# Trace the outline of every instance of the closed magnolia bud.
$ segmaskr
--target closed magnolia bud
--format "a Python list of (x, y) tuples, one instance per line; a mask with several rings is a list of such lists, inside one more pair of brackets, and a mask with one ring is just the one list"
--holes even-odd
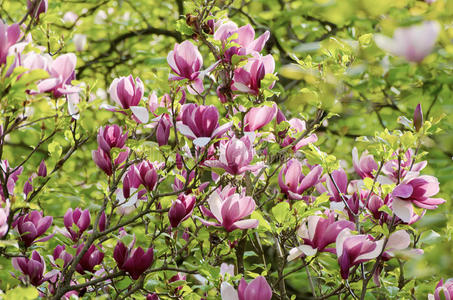
[(416, 131), (418, 132), (422, 126), (423, 124), (423, 115), (422, 110), (420, 102), (416, 107), (414, 113), (413, 123)]
[(33, 190), (32, 181), (32, 177), (30, 177), (25, 183), (23, 188), (23, 192), (25, 195), (26, 198), (30, 192), (31, 193)]
[(106, 226), (106, 218), (105, 211), (102, 211), (99, 221), (98, 225), (100, 233), (101, 232), (103, 232), (105, 230)]
[(44, 160), (42, 160), (39, 166), (38, 172), (38, 176), (45, 177), (47, 176), (47, 168)]
[(183, 166), (182, 157), (178, 152), (176, 155), (176, 167), (180, 170), (182, 170)]

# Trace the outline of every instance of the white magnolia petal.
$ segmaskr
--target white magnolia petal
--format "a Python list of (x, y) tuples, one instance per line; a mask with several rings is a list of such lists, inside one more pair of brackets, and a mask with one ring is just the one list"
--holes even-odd
[(135, 106), (131, 106), (130, 108), (135, 117), (142, 123), (144, 124), (148, 123), (149, 119), (149, 113), (147, 109), (143, 107)]
[(221, 287), (221, 299), (224, 300), (239, 300), (238, 293), (234, 288), (233, 286), (226, 282), (222, 282)]

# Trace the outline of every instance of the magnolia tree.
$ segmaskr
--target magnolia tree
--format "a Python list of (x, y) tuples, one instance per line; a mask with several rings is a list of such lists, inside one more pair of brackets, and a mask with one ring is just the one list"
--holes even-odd
[[(398, 118), (399, 130), (377, 130), (373, 136), (359, 137), (355, 142), (363, 151), (354, 147), (350, 156), (352, 168), (335, 157), (335, 149), (325, 149), (322, 140), (330, 119), (338, 116), (318, 105), (310, 119), (282, 107), (278, 90), (274, 89), (279, 78), (273, 55), (264, 50), (271, 37), (269, 30), (257, 35), (252, 24), (240, 26), (231, 20), (210, 0), (189, 13), (178, 29), (187, 36), (167, 53), (168, 85), (158, 92), (148, 89), (142, 77), (125, 74), (113, 79), (108, 90), (109, 100), (95, 105), (97, 110), (109, 116), (108, 122), (91, 124), (93, 129), (80, 125), (94, 82), (76, 81), (77, 54), (50, 51), (48, 45), (37, 44), (30, 33), (47, 11), (48, 0), (28, 1), (23, 19), (11, 24), (0, 20), (1, 119), (0, 132), (0, 238), (1, 268), (9, 271), (1, 279), (6, 299), (40, 298), (59, 299), (104, 297), (109, 298), (261, 300), (280, 299), (357, 299), (414, 298), (416, 278), (404, 276), (407, 261), (416, 260), (426, 252), (417, 224), (425, 215), (443, 205), (438, 179), (425, 170), (430, 161), (424, 160), (422, 141), (437, 132), (439, 118), (425, 120), (422, 105), (411, 108), (412, 114)], [(396, 29), (393, 38), (375, 34), (375, 44), (402, 65), (422, 62), (433, 50), (442, 27), (439, 22), (419, 20), (418, 24)], [(64, 168), (77, 151), (92, 157), (86, 165), (72, 171), (83, 173), (85, 168), (96, 167), (101, 176), (91, 177), (69, 188), (75, 197), (83, 189), (95, 189), (89, 203), (77, 202), (65, 211), (46, 205), (45, 194), (59, 198), (60, 190), (46, 188), (51, 181), (68, 171)], [(432, 282), (430, 299), (453, 299), (452, 279), (436, 277)], [(25, 156), (16, 157), (10, 144), (19, 138), (30, 147)], [(34, 165), (45, 144), (51, 155)], [(31, 131), (38, 131), (38, 140), (32, 144), (26, 138)], [(86, 38), (75, 38), (79, 51), (85, 47)], [(293, 291), (294, 281), (308, 292), (301, 294)], [(42, 106), (49, 107), (44, 115), (36, 114)]]

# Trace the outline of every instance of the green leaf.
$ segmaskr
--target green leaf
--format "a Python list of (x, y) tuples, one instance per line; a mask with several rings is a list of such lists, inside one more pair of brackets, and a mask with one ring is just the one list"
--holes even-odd
[(281, 202), (272, 208), (272, 214), (277, 221), (277, 222), (282, 223), (283, 223), (287, 220), (288, 214), (289, 216), (290, 210), (289, 203), (285, 202)]
[(31, 286), (27, 287), (24, 287), (18, 286), (16, 288), (7, 291), (5, 296), (5, 300), (19, 300), (34, 299), (38, 298), (39, 294), (37, 289), (36, 288)]

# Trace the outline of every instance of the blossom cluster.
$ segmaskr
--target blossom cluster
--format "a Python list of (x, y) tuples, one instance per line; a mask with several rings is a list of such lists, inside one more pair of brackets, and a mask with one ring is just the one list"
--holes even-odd
[[(321, 257), (332, 257), (338, 262), (337, 279), (342, 282), (337, 293), (346, 292), (350, 282), (363, 280), (365, 293), (370, 279), (379, 287), (388, 261), (424, 254), (408, 229), (429, 211), (444, 203), (437, 178), (424, 173), (428, 161), (420, 161), (418, 143), (391, 148), (391, 154), (351, 151), (352, 168), (330, 163), (319, 148), (317, 127), (300, 116), (295, 116), (269, 97), (276, 83), (275, 62), (272, 54), (265, 54), (265, 47), (270, 38), (269, 30), (257, 35), (250, 23), (241, 27), (227, 19), (215, 20), (212, 16), (207, 20), (197, 19), (193, 27), (200, 39), (178, 42), (168, 54), (169, 90), (159, 96), (160, 91), (147, 91), (145, 80), (131, 74), (113, 79), (108, 91), (111, 101), (100, 106), (115, 121), (96, 129), (96, 146), (91, 149), (93, 163), (102, 172), (103, 198), (96, 209), (79, 206), (67, 209), (61, 217), (47, 215), (34, 206), (14, 206), (18, 197), (29, 203), (59, 168), (48, 169), (44, 159), (25, 180), (20, 194), (18, 185), (26, 162), (12, 167), (7, 160), (0, 160), (0, 238), (16, 238), (21, 252), (11, 259), (15, 278), (38, 289), (42, 297), (67, 298), (92, 293), (142, 293), (147, 299), (172, 298), (184, 299), (186, 282), (197, 281), (211, 289), (203, 289), (203, 300), (214, 293), (225, 300), (268, 300), (282, 293), (283, 269), (278, 269), (278, 278), (267, 265), (261, 240), (266, 240), (265, 247), (278, 249), (282, 267), (302, 265), (310, 275), (309, 265)], [(67, 115), (74, 124), (80, 118), (78, 104), (83, 93), (82, 87), (75, 84), (77, 57), (71, 52), (53, 58), (27, 36), (19, 24), (7, 25), (0, 21), (0, 66), (8, 68), (5, 77), (15, 76), (19, 80), (27, 72), (43, 70), (47, 76), (39, 79), (27, 91), (27, 97), (42, 96), (52, 100), (63, 99), (67, 102)], [(440, 24), (429, 22), (419, 26), (396, 30), (394, 40), (378, 35), (375, 40), (379, 47), (413, 62), (419, 62), (433, 50)], [(264, 260), (247, 273), (244, 266), (245, 244), (249, 241)], [(430, 297), (434, 299), (453, 299), (452, 280), (441, 280)], [(407, 132), (419, 139), (424, 133), (423, 115), (419, 104)], [(48, 1), (28, 1), (28, 10), (37, 17), (47, 11)], [(195, 264), (213, 264), (212, 274), (189, 268)], [(429, 33), (430, 39), (418, 49), (418, 31)], [(150, 143), (161, 159), (150, 158), (144, 150)], [(131, 283), (122, 291), (118, 291), (119, 278), (127, 278)], [(1, 144), (11, 128), (6, 124), (0, 128)], [(215, 58), (208, 67), (203, 66), (207, 51)], [(44, 245), (50, 241), (55, 245), (52, 253), (46, 251)], [(166, 283), (153, 289), (156, 278)], [(209, 27), (210, 33), (201, 32), (201, 24)], [(140, 224), (145, 233), (135, 234)], [(145, 278), (151, 279), (150, 284), (144, 285)], [(155, 278), (157, 272), (168, 272)], [(322, 124), (323, 116), (314, 123)], [(226, 265), (233, 260), (235, 265)]]

